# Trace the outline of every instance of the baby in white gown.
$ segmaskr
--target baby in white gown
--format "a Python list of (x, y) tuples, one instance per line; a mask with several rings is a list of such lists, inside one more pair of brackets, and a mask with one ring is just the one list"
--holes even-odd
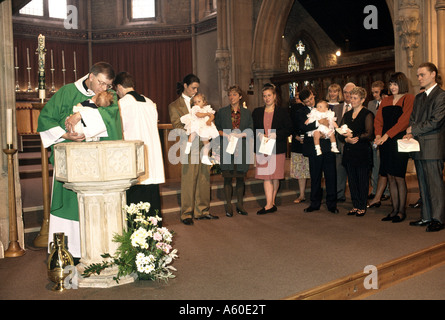
[(308, 136), (312, 136), (314, 139), (315, 148), (317, 156), (322, 155), (320, 144), (320, 140), (323, 136), (331, 141), (331, 152), (339, 153), (336, 142), (335, 134), (335, 129), (338, 128), (336, 121), (335, 113), (329, 109), (329, 104), (325, 101), (321, 101), (317, 103), (316, 108), (313, 108), (309, 114), (305, 124), (307, 124), (323, 119), (327, 119), (329, 122), (329, 126), (327, 126), (320, 124), (317, 129), (312, 131), (308, 132)]
[[(88, 110), (96, 109), (100, 107), (107, 107), (113, 104), (114, 98), (113, 93), (106, 91), (94, 95), (91, 99), (88, 99), (80, 103), (73, 107), (73, 113), (79, 112), (83, 110), (87, 111)], [(74, 128), (74, 132), (81, 134), (83, 134), (86, 126), (82, 119), (76, 125)], [(85, 138), (86, 141), (99, 141), (101, 136), (94, 136), (96, 137)]]
[(212, 165), (208, 155), (210, 148), (210, 144), (209, 140), (219, 137), (219, 133), (213, 121), (215, 112), (207, 102), (205, 97), (203, 94), (197, 93), (191, 100), (191, 105), (193, 105), (190, 113), (181, 117), (181, 122), (185, 124), (184, 128), (189, 136), (185, 151), (186, 154), (189, 154), (193, 142), (197, 135), (199, 136), (204, 145), (203, 150), (202, 163), (209, 165)]

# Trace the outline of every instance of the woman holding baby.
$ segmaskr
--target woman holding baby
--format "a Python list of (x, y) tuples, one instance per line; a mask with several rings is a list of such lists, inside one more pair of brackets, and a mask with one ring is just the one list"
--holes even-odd
[(339, 139), (345, 143), (343, 152), (342, 165), (346, 168), (353, 207), (348, 213), (348, 215), (355, 215), (361, 217), (365, 215), (367, 206), (367, 199), (369, 188), (369, 172), (372, 167), (372, 148), (371, 143), (374, 138), (374, 117), (373, 113), (363, 106), (367, 94), (365, 88), (357, 87), (351, 90), (351, 101), (352, 109), (344, 114), (341, 125), (343, 129), (347, 128), (346, 132), (339, 136)]

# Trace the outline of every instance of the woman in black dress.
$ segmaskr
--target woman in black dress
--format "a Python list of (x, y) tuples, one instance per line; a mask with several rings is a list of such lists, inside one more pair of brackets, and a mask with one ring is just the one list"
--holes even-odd
[[(380, 148), (380, 165), (379, 174), (388, 177), (392, 205), (394, 210), (381, 220), (385, 221), (400, 222), (406, 218), (405, 207), (406, 209), (407, 188), (405, 178), (409, 154), (398, 152), (397, 140), (402, 139), (409, 124), (409, 119), (413, 109), (414, 99), (414, 95), (408, 93), (409, 86), (407, 77), (402, 72), (398, 72), (391, 75), (389, 82), (389, 88), (392, 95), (388, 96), (383, 99), (377, 112), (374, 125), (376, 134), (375, 143)], [(379, 202), (374, 199), (368, 207), (379, 206)]]
[(369, 173), (372, 167), (372, 151), (371, 142), (374, 138), (374, 114), (362, 106), (366, 98), (366, 89), (359, 87), (355, 87), (351, 92), (351, 101), (352, 109), (344, 114), (341, 125), (347, 124), (350, 131), (342, 136), (339, 136), (341, 140), (345, 142), (342, 161), (343, 166), (346, 168), (353, 207), (354, 208), (347, 215), (355, 215), (361, 217), (366, 214), (367, 199), (369, 188)]

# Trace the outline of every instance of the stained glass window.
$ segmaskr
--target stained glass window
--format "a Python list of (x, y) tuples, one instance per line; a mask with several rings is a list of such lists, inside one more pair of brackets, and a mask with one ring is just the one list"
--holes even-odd
[[(315, 68), (314, 62), (310, 53), (310, 48), (300, 39), (294, 47), (294, 51), (292, 51), (288, 61), (288, 73), (295, 72), (299, 72), (302, 70), (311, 70)], [(290, 97), (291, 101), (295, 96), (298, 89), (298, 83), (294, 82), (289, 84)], [(307, 80), (302, 84), (306, 85), (310, 84)]]

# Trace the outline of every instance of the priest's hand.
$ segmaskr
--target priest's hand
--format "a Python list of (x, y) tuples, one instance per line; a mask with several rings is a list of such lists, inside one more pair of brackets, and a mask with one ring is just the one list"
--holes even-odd
[(83, 142), (81, 141), (85, 140), (85, 135), (83, 133), (81, 134), (74, 132), (67, 132), (61, 137), (66, 140), (70, 140), (76, 142)]
[(71, 133), (73, 133), (76, 125), (82, 118), (80, 113), (78, 112), (66, 118), (65, 123), (66, 130)]

